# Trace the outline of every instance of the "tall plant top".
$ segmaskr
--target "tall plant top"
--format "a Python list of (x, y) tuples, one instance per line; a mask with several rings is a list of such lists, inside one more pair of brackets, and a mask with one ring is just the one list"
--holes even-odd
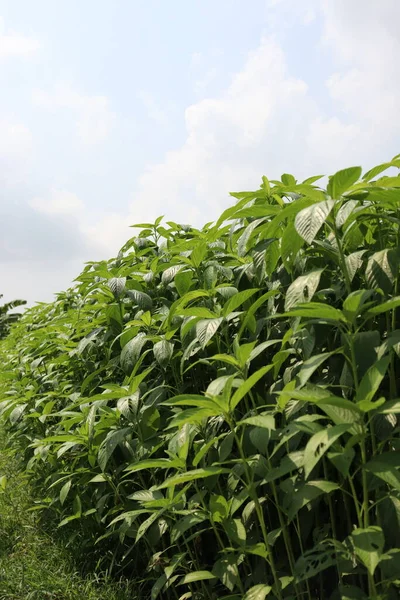
[(142, 230), (125, 244), (115, 259), (87, 264), (73, 288), (58, 295), (56, 301), (29, 309), (1, 345), (1, 412), (15, 443), (21, 447), (39, 499), (35, 508), (50, 512), (76, 543), (77, 538), (100, 568), (136, 577), (141, 598), (158, 599), (295, 600), (299, 599), (396, 600), (400, 587), (400, 439), (399, 435), (400, 337), (400, 197), (400, 156), (363, 174), (358, 166), (336, 172), (323, 190), (320, 175), (300, 182), (287, 173), (277, 182), (263, 177), (260, 190), (231, 194), (237, 202), (216, 221), (200, 229), (162, 220), (134, 225)]

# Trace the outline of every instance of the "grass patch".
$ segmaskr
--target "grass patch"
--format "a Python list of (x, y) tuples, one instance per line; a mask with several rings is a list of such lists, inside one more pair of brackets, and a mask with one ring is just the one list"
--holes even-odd
[(64, 548), (46, 532), (40, 522), (37, 514), (27, 509), (32, 503), (31, 493), (28, 480), (21, 470), (16, 453), (5, 447), (4, 440), (0, 440), (0, 600), (134, 600), (138, 597), (127, 581), (111, 582), (96, 573), (83, 578), (72, 558), (71, 553)]

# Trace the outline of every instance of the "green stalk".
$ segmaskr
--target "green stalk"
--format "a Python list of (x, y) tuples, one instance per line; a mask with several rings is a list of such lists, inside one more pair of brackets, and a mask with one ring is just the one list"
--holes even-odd
[(254, 503), (258, 521), (260, 526), (269, 561), (278, 600), (283, 600), (280, 588), (280, 583), (277, 572), (274, 557), (268, 540), (268, 536), (263, 512), (256, 492), (254, 488), (247, 461), (242, 449), (240, 441), (234, 427), (233, 423), (229, 423), (231, 429), (234, 433), (235, 439), (245, 472), (248, 485), (249, 494)]
[[(335, 540), (338, 540), (337, 532), (336, 527), (335, 517), (331, 495), (332, 494), (328, 494), (328, 504), (331, 524), (332, 530), (332, 535)], [(339, 582), (342, 585), (342, 576), (339, 568), (338, 559), (337, 553), (335, 551), (336, 564)], [(328, 479), (328, 475), (325, 456), (322, 460), (323, 464), (324, 476), (327, 481)]]
[(346, 290), (348, 295), (351, 293), (351, 282), (348, 271), (342, 246), (338, 231), (336, 225), (334, 218), (333, 220), (333, 228), (336, 241), (338, 248), (339, 255), (340, 259), (340, 265), (344, 275), (345, 279)]

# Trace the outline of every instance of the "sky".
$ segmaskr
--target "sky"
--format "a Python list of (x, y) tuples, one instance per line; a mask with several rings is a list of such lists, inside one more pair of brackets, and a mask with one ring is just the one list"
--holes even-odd
[(400, 0), (164, 0), (0, 0), (0, 290), (5, 300), (52, 301), (54, 294), (69, 287), (87, 261), (114, 257), (124, 242), (135, 234), (128, 226), (165, 215), (165, 219), (199, 226), (214, 219), (233, 201), (228, 192), (258, 188), (263, 174), (273, 179), (288, 171), (299, 179), (318, 174), (331, 174), (341, 168), (360, 164), (367, 169), (400, 153), (400, 29)]

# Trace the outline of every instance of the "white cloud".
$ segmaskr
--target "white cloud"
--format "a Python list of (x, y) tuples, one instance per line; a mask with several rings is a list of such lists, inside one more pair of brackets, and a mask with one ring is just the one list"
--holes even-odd
[(22, 124), (17, 122), (12, 118), (0, 118), (0, 159), (4, 160), (5, 159), (21, 159), (31, 152), (32, 146), (32, 136), (30, 130)]
[(17, 121), (13, 116), (5, 117), (0, 117), (0, 185), (15, 187), (24, 181), (28, 175), (31, 164), (33, 141), (31, 132), (25, 125)]
[[(137, 221), (147, 215), (146, 221), (161, 214), (178, 221), (199, 223), (215, 218), (229, 199), (227, 191), (245, 187), (257, 187), (262, 174), (274, 172), (283, 162), (282, 157), (304, 138), (306, 131), (304, 123), (315, 115), (314, 105), (308, 96), (305, 82), (290, 76), (287, 72), (284, 53), (278, 44), (271, 39), (264, 39), (257, 50), (249, 54), (247, 61), (242, 70), (234, 76), (229, 87), (219, 97), (205, 99), (187, 108), (185, 115), (187, 138), (185, 144), (179, 149), (168, 153), (163, 163), (149, 167), (140, 179), (138, 192), (131, 208), (132, 217)], [(277, 155), (280, 147), (281, 156)]]
[(397, 25), (400, 19), (400, 3), (396, 0), (383, 0), (379, 3), (372, 0), (338, 0), (331, 2), (323, 2), (324, 24), (324, 32), (323, 39), (326, 46), (331, 49), (340, 66), (339, 70), (328, 78), (327, 85), (332, 98), (346, 113), (353, 122), (363, 123), (370, 134), (387, 135), (383, 129), (390, 124), (390, 136), (400, 131), (398, 112), (400, 101), (400, 84), (398, 58), (400, 54), (400, 39)]
[(116, 114), (111, 110), (107, 96), (93, 96), (81, 94), (72, 88), (69, 84), (62, 83), (55, 86), (53, 91), (34, 90), (33, 95), (33, 100), (37, 105), (49, 110), (66, 109), (72, 111), (76, 117), (76, 132), (81, 142), (86, 145), (95, 145), (106, 140), (110, 133), (116, 121)]
[(39, 41), (33, 37), (27, 36), (17, 32), (11, 31), (5, 31), (4, 20), (0, 16), (0, 60), (15, 57), (29, 57), (35, 53), (39, 49), (41, 45)]
[(159, 104), (151, 93), (144, 90), (140, 90), (137, 95), (142, 102), (145, 108), (150, 119), (154, 120), (157, 123), (163, 127), (168, 126), (168, 117), (166, 112)]
[[(331, 173), (350, 164), (362, 164), (366, 167), (389, 158), (397, 152), (400, 124), (397, 114), (400, 103), (400, 80), (397, 75), (400, 46), (396, 23), (400, 17), (400, 4), (395, 0), (386, 0), (378, 4), (372, 0), (336, 1), (326, 0), (322, 7), (310, 0), (300, 10), (305, 21), (314, 20), (317, 8), (323, 20), (323, 42), (336, 61), (337, 73), (326, 73), (326, 85), (332, 101), (332, 108), (328, 111), (325, 104), (320, 104), (306, 82), (291, 76), (283, 49), (272, 37), (264, 39), (257, 50), (249, 54), (243, 69), (234, 76), (228, 88), (220, 96), (207, 98), (188, 107), (185, 114), (187, 137), (183, 147), (167, 153), (163, 162), (149, 167), (140, 179), (131, 212), (135, 220), (151, 220), (161, 214), (178, 221), (201, 223), (216, 217), (222, 208), (229, 202), (228, 191), (257, 187), (262, 174), (277, 178), (284, 169), (301, 178), (317, 173)], [(286, 12), (293, 4), (293, 0), (275, 2), (277, 11), (281, 8)], [(194, 54), (191, 61), (196, 67), (203, 57)]]
[(74, 193), (64, 190), (53, 189), (50, 190), (48, 198), (36, 197), (29, 201), (29, 205), (34, 209), (41, 213), (49, 215), (76, 215), (84, 209), (84, 205), (81, 199)]

